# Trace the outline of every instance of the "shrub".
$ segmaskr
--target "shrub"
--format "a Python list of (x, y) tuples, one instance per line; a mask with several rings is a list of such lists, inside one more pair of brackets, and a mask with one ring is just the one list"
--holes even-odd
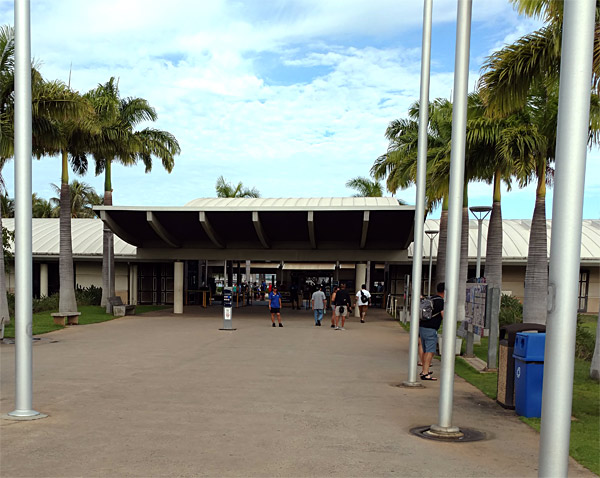
[(578, 314), (577, 321), (575, 353), (576, 357), (584, 360), (591, 361), (594, 353), (595, 343), (595, 336), (582, 324), (583, 318)]
[(9, 310), (9, 316), (14, 319), (15, 313), (15, 309), (14, 311), (15, 305), (15, 297), (14, 293), (7, 293), (7, 298)]
[(515, 297), (511, 295), (502, 294), (501, 298), (501, 302), (499, 314), (499, 326), (522, 322), (523, 307), (520, 301)]
[(47, 297), (45, 296), (41, 298), (37, 299), (34, 298), (32, 302), (32, 309), (33, 313), (48, 311), (57, 311), (59, 304), (59, 294), (54, 294)]
[(92, 285), (86, 288), (78, 286), (75, 292), (78, 306), (89, 305), (99, 306), (101, 302), (102, 292), (102, 288)]
[[(49, 297), (43, 297), (39, 299), (33, 298), (32, 301), (32, 312), (34, 313), (46, 311), (51, 311), (58, 310), (59, 294), (55, 294)], [(9, 314), (14, 320), (15, 314), (15, 297), (14, 293), (9, 293), (7, 294), (9, 309)]]

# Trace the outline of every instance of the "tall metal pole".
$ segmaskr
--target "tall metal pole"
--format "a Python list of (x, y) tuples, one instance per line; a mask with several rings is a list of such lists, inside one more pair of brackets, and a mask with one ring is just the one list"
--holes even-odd
[(481, 244), (482, 228), (482, 224), (483, 220), (478, 218), (478, 231), (477, 252), (476, 273), (476, 278), (479, 279), (481, 275)]
[(421, 294), (423, 239), (425, 208), (426, 169), (427, 152), (430, 74), (431, 39), (432, 9), (432, 0), (424, 0), (423, 21), (422, 49), (419, 119), (417, 170), (416, 195), (416, 205), (414, 225), (413, 262), (412, 268), (413, 286), (413, 297), (411, 308), (408, 372), (408, 380), (402, 384), (409, 387), (422, 386), (417, 381), (419, 310), (419, 299)]
[(568, 466), (574, 367), (575, 340), (582, 226), (583, 197), (589, 121), (590, 95), (596, 0), (564, 1), (564, 8), (556, 152), (556, 161), (549, 274), (549, 295), (543, 384), (539, 471), (539, 477), (567, 476)]
[(432, 267), (432, 253), (433, 237), (429, 237), (430, 241), (429, 262), (429, 266), (428, 287), (428, 296), (431, 296), (431, 287)]
[(15, 0), (15, 109), (14, 132), (15, 182), (15, 320), (16, 378), (16, 409), (8, 413), (8, 417), (14, 419), (30, 419), (41, 418), (45, 416), (32, 409), (33, 374), (32, 335), (32, 110), (31, 77), (30, 22), (30, 7), (29, 0)]
[(462, 216), (466, 139), (467, 102), (472, 0), (458, 0), (453, 109), (452, 125), (448, 228), (446, 263), (446, 283), (443, 329), (441, 374), (438, 425), (431, 425), (431, 432), (444, 435), (454, 435), (461, 432), (457, 427), (452, 427), (452, 418), (456, 325), (458, 317), (458, 301)]

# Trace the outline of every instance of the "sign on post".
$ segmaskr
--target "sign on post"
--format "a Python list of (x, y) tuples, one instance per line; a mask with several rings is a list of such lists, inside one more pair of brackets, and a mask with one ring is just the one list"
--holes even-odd
[(471, 332), (476, 335), (483, 337), (486, 326), (486, 310), (487, 284), (479, 283), (467, 283), (466, 288), (465, 313), (465, 326), (468, 332)]
[(222, 330), (237, 330), (232, 327), (232, 290), (224, 287), (223, 292), (223, 314), (224, 324)]

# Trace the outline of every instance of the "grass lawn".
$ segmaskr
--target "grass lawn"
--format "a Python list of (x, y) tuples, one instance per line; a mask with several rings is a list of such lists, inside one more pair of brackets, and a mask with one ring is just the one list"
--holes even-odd
[[(104, 307), (96, 306), (82, 306), (78, 308), (81, 313), (79, 320), (79, 325), (84, 325), (108, 321), (116, 318), (111, 315), (107, 314)], [(33, 314), (33, 335), (38, 335), (57, 330), (63, 329), (65, 326), (55, 325), (50, 311), (46, 311)], [(136, 315), (151, 311), (165, 309), (171, 307), (167, 306), (139, 305), (136, 308)], [(12, 322), (5, 327), (5, 338), (14, 338), (15, 334), (15, 327), (14, 320), (10, 320)]]
[[(589, 377), (591, 362), (575, 358), (572, 413), (573, 419), (571, 426), (570, 447), (570, 455), (581, 464), (596, 474), (600, 476), (600, 455), (598, 451), (600, 447), (600, 384)], [(458, 357), (455, 362), (455, 373), (479, 389), (490, 398), (495, 400), (497, 395), (497, 373), (481, 373), (474, 369), (462, 358)], [(484, 337), (479, 345), (474, 345), (474, 355), (487, 362), (487, 353), (488, 339)], [(595, 337), (596, 332), (597, 316), (589, 315), (584, 324)], [(522, 421), (539, 431), (541, 419), (537, 418), (521, 418)], [(406, 331), (410, 329), (409, 324), (400, 324)], [(465, 340), (463, 340), (463, 354), (465, 345)]]
[(581, 321), (582, 326), (584, 327), (591, 333), (595, 336), (596, 334), (598, 319), (598, 315), (586, 314), (579, 314)]
[[(575, 358), (575, 367), (573, 393), (572, 415), (574, 419), (571, 425), (570, 448), (570, 455), (581, 464), (595, 473), (600, 475), (600, 455), (598, 451), (600, 447), (600, 384), (589, 377), (590, 362)], [(461, 358), (457, 358), (455, 365), (455, 373), (478, 388), (490, 398), (495, 399), (497, 394), (497, 373), (479, 373)], [(483, 360), (487, 360), (487, 338), (482, 338), (481, 344), (473, 346), (475, 355)], [(541, 419), (537, 418), (521, 418), (521, 420), (539, 431)], [(593, 325), (595, 331), (596, 321)]]

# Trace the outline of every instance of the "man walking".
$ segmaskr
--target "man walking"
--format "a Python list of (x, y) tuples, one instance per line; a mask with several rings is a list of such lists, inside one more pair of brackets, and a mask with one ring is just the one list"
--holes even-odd
[(278, 290), (277, 286), (274, 286), (272, 291), (268, 294), (268, 302), (269, 308), (271, 313), (272, 327), (276, 327), (275, 320), (275, 316), (277, 316), (278, 324), (279, 322), (279, 327), (283, 327), (281, 320), (281, 296)]
[[(346, 289), (346, 284), (342, 283), (340, 288), (337, 292), (335, 298), (335, 320), (336, 324), (335, 329), (338, 330), (344, 330), (345, 320), (351, 310), (351, 300), (347, 290)], [(341, 326), (339, 326), (341, 317)]]
[(312, 309), (314, 313), (315, 326), (321, 326), (321, 321), (323, 318), (324, 312), (326, 308), (326, 298), (325, 294), (323, 290), (323, 286), (320, 286), (312, 295), (311, 301)]
[(365, 322), (366, 313), (368, 308), (371, 304), (371, 295), (367, 289), (365, 284), (362, 284), (361, 289), (356, 294), (356, 305), (358, 306), (360, 314), (360, 322), (363, 323)]
[(432, 372), (429, 369), (431, 363), (435, 352), (438, 339), (437, 332), (441, 325), (443, 318), (445, 287), (445, 283), (442, 282), (437, 285), (437, 294), (432, 297), (433, 307), (431, 313), (431, 318), (426, 320), (421, 319), (419, 325), (419, 334), (423, 350), (422, 369), (420, 376), (421, 380), (429, 380), (436, 381), (437, 379), (432, 376)]

